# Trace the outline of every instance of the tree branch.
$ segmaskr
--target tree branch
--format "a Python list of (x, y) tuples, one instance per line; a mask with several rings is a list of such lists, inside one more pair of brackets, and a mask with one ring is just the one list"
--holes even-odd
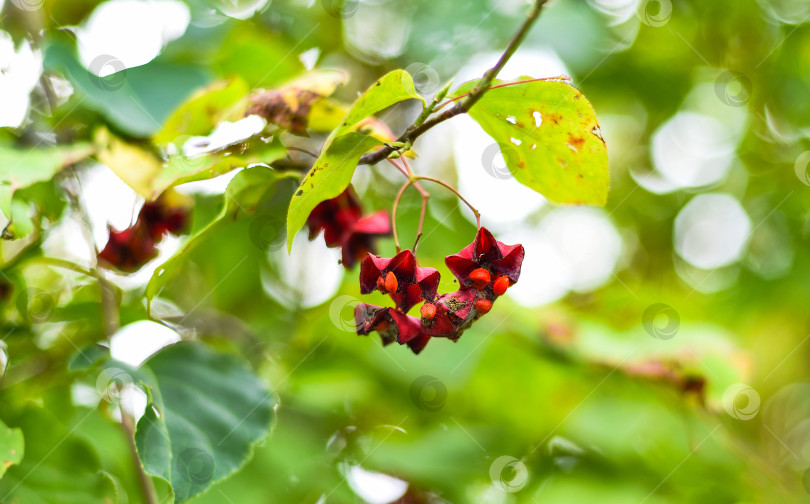
[[(523, 41), (528, 32), (540, 13), (547, 0), (535, 0), (534, 5), (521, 26), (512, 39), (496, 64), (484, 74), (481, 80), (465, 98), (454, 106), (420, 124), (416, 122), (407, 129), (395, 142), (412, 145), (413, 141), (427, 131), (440, 123), (470, 110), (490, 88), (493, 81)], [(360, 159), (358, 164), (364, 164), (373, 165), (386, 158), (391, 154), (399, 150), (399, 148), (387, 146), (374, 152), (363, 155)]]

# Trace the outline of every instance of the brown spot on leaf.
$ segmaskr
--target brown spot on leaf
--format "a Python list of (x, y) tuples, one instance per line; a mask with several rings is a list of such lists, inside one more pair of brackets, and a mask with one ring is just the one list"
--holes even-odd
[(577, 136), (569, 132), (568, 137), (568, 145), (574, 150), (578, 152), (585, 144), (585, 137)]
[(296, 196), (301, 196), (303, 194), (303, 190), (299, 190), (296, 192)]
[(562, 119), (562, 115), (558, 113), (554, 113), (542, 116), (550, 122), (556, 125), (559, 124)]
[(259, 115), (271, 123), (288, 130), (292, 133), (301, 136), (307, 136), (306, 129), (308, 118), (312, 104), (323, 97), (319, 94), (308, 90), (296, 88), (282, 88), (284, 89), (265, 91), (253, 96), (250, 100), (245, 116), (252, 115)]

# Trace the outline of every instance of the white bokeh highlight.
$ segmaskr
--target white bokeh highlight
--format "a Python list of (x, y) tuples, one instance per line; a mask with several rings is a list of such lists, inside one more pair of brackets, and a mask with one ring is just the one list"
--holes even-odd
[(110, 353), (112, 358), (134, 367), (138, 367), (153, 354), (166, 346), (179, 342), (181, 338), (177, 332), (165, 326), (155, 322), (146, 320), (142, 320), (127, 325), (119, 329), (110, 339)]
[(343, 267), (337, 264), (341, 257), (340, 248), (327, 248), (321, 236), (310, 242), (305, 233), (299, 233), (294, 242), (289, 255), (285, 246), (269, 251), (268, 258), (273, 266), (263, 268), (261, 275), (263, 289), (270, 296), (285, 305), (291, 307), (310, 308), (321, 304), (331, 299), (337, 291), (343, 277)]
[(409, 486), (407, 482), (389, 475), (381, 473), (369, 471), (357, 465), (349, 467), (346, 473), (346, 477), (349, 485), (356, 494), (369, 504), (386, 504), (395, 501), (404, 495)]
[(712, 269), (730, 265), (739, 260), (745, 250), (752, 228), (751, 220), (737, 199), (728, 194), (713, 193), (699, 195), (690, 200), (681, 210), (675, 220), (674, 233), (674, 247), (678, 255), (694, 266), (704, 269)]
[(652, 158), (655, 169), (670, 185), (673, 189), (702, 187), (718, 183), (725, 179), (731, 167), (734, 157), (735, 143), (731, 133), (724, 125), (712, 117), (692, 112), (680, 112), (656, 130), (651, 138)]
[(611, 279), (622, 254), (623, 246), (620, 234), (603, 210), (589, 207), (561, 207), (550, 212), (537, 227), (523, 225), (500, 235), (498, 239), (506, 244), (522, 243), (526, 252), (519, 282), (508, 289), (507, 294), (519, 303), (528, 307), (535, 307), (550, 303), (563, 297), (569, 292), (586, 292), (599, 288)]
[(28, 41), (23, 41), (16, 49), (11, 36), (7, 32), (0, 30), (0, 127), (20, 127), (26, 119), (30, 103), (30, 94), (36, 87), (43, 70), (42, 65), (43, 61), (42, 54), (38, 51), (33, 50)]
[(184, 34), (190, 21), (190, 12), (185, 3), (175, 0), (109, 0), (98, 5), (81, 26), (76, 29), (80, 62), (91, 72), (103, 77), (124, 69), (136, 67), (148, 63), (158, 56), (167, 43), (178, 38)]

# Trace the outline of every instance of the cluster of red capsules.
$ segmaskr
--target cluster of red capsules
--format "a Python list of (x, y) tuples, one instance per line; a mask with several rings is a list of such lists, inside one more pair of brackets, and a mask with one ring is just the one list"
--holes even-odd
[[(459, 281), (460, 289), (455, 292), (437, 295), (440, 273), (434, 268), (418, 266), (412, 250), (405, 250), (390, 258), (383, 258), (369, 254), (361, 261), (360, 282), (361, 293), (367, 294), (377, 290), (390, 295), (396, 307), (382, 307), (360, 302), (354, 309), (358, 335), (366, 335), (376, 330), (385, 345), (395, 342), (407, 345), (415, 354), (421, 352), (432, 337), (443, 337), (456, 341), (464, 331), (483, 315), (491, 310), (493, 302), (519, 279), (525, 249), (519, 244), (510, 246), (496, 240), (488, 230), (480, 227), (473, 242), (458, 253), (445, 258), (446, 265)], [(406, 314), (411, 308), (423, 301), (419, 318)]]
[(189, 213), (188, 205), (179, 198), (170, 198), (163, 196), (154, 201), (145, 203), (139, 213), (136, 222), (131, 226), (121, 231), (117, 231), (111, 228), (108, 242), (102, 251), (97, 255), (101, 264), (127, 272), (134, 272), (157, 255), (156, 244), (168, 233), (177, 235), (187, 228)]

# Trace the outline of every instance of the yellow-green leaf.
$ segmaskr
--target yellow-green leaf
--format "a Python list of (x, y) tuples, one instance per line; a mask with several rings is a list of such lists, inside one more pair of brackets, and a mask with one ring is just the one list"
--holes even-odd
[[(593, 107), (579, 90), (569, 84), (558, 81), (532, 81), (491, 89), (468, 112), (497, 143), (509, 169), (516, 180), (540, 193), (553, 202), (567, 204), (587, 204), (602, 205), (606, 203), (609, 183), (607, 149)], [(456, 96), (470, 91), (477, 82), (467, 82), (454, 92)], [(496, 80), (493, 85), (504, 83)]]

